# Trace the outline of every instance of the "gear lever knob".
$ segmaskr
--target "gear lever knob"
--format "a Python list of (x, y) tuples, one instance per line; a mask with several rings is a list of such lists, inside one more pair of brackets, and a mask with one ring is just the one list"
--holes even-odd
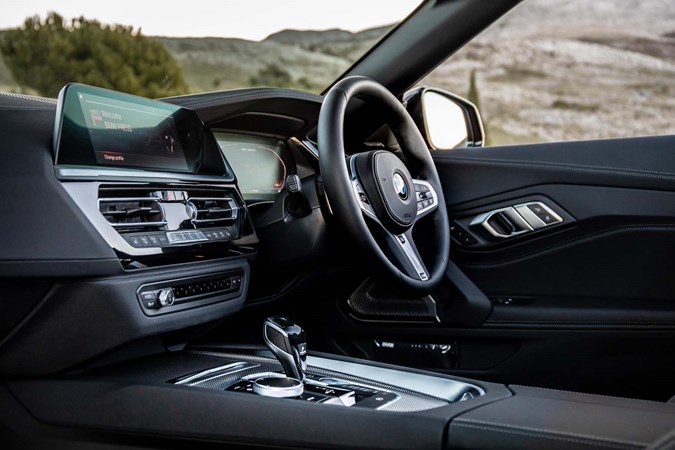
[(287, 376), (298, 380), (303, 381), (305, 377), (306, 365), (306, 353), (307, 349), (304, 329), (285, 318), (281, 317), (271, 317), (265, 320), (263, 328), (264, 339), (266, 344), (281, 363)]

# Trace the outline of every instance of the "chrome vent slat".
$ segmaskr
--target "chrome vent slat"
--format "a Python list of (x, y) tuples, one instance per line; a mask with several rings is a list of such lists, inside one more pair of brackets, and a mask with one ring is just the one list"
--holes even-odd
[(158, 199), (150, 197), (119, 197), (105, 198), (99, 198), (99, 211), (114, 228), (119, 229), (137, 229), (160, 228), (166, 225), (165, 214)]
[(211, 223), (216, 224), (216, 223), (229, 222), (236, 220), (238, 213), (238, 207), (235, 201), (230, 197), (192, 197), (187, 200), (194, 205), (196, 210), (196, 217), (192, 219), (192, 223), (198, 226)]

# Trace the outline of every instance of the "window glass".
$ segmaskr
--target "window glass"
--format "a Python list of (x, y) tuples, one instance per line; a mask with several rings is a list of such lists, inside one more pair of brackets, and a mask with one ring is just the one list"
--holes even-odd
[(467, 98), (479, 107), (486, 130), (486, 145), (560, 141), (668, 134), (675, 134), (675, 0), (525, 0), (421, 81), (421, 85), (437, 87)]

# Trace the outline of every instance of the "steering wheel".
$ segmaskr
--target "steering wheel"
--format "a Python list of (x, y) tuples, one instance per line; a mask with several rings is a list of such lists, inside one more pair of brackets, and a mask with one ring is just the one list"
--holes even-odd
[[(325, 189), (334, 214), (353, 237), (382, 263), (385, 269), (405, 286), (417, 292), (428, 292), (439, 284), (447, 267), (449, 255), (450, 237), (447, 211), (438, 174), (428, 149), (416, 125), (406, 110), (393, 94), (380, 84), (366, 77), (353, 76), (343, 79), (332, 87), (325, 97), (320, 112), (318, 127), (319, 163)], [(347, 105), (354, 98), (378, 104), (385, 120), (394, 134), (405, 158), (406, 164), (391, 151), (379, 150), (357, 153), (346, 160), (344, 144), (344, 124)], [(427, 216), (433, 221), (432, 249), (424, 263), (413, 238), (413, 228), (418, 221)]]

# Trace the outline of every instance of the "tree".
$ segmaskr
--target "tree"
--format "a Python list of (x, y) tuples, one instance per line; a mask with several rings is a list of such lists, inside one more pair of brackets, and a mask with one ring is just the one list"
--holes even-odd
[(470, 72), (469, 88), (468, 95), (468, 100), (476, 106), (480, 111), (480, 101), (477, 84), (476, 79), (476, 71), (475, 69)]
[[(469, 101), (475, 105), (479, 112), (481, 111), (480, 102), (480, 97), (477, 84), (476, 77), (476, 71), (475, 69), (470, 72), (469, 89), (467, 97)], [(483, 124), (483, 129), (484, 133), (483, 140), (483, 144), (486, 146), (492, 145), (489, 138), (488, 128), (488, 124), (484, 119)]]
[(153, 98), (186, 93), (187, 86), (180, 66), (160, 43), (143, 36), (140, 29), (134, 31), (133, 27), (118, 25), (104, 25), (97, 21), (80, 17), (69, 22), (52, 11), (43, 21), (37, 16), (26, 19), (22, 27), (6, 31), (0, 39), (0, 51), (15, 81), (22, 86), (34, 89), (41, 95), (55, 96), (67, 82), (79, 82)]

